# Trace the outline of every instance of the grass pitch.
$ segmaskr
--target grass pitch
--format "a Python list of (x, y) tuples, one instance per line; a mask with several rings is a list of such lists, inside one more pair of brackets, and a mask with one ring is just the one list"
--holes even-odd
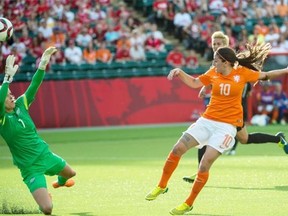
[[(193, 148), (182, 158), (178, 167), (170, 180), (168, 193), (160, 196), (157, 200), (149, 202), (145, 200), (145, 195), (158, 183), (164, 162), (170, 150), (183, 131), (187, 128), (189, 124), (166, 125), (135, 127), (95, 128), (63, 130), (46, 130), (40, 131), (40, 135), (49, 143), (52, 151), (63, 157), (77, 171), (76, 184), (73, 188), (65, 188), (53, 189), (51, 183), (56, 177), (47, 177), (48, 188), (53, 197), (54, 210), (52, 215), (105, 216), (162, 216), (169, 215), (169, 210), (184, 201), (190, 192), (191, 184), (182, 181), (182, 176), (192, 174), (197, 171), (197, 151)], [(194, 208), (188, 215), (215, 216), (286, 216), (288, 211), (286, 203), (288, 196), (288, 174), (287, 170), (288, 156), (274, 144), (238, 145), (236, 156), (228, 156), (224, 155), (216, 161), (210, 172), (210, 177), (205, 187), (195, 201)], [(0, 141), (0, 214), (21, 215), (37, 215), (38, 208), (23, 182), (17, 168), (13, 166), (10, 152), (3, 140)], [(254, 127), (248, 126), (249, 132), (258, 131), (274, 134), (279, 131), (285, 131), (287, 136), (286, 127), (280, 126)]]

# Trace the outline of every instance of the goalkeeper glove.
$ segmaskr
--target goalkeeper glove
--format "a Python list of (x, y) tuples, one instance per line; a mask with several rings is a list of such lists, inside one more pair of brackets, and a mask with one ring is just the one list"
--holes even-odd
[(14, 65), (15, 61), (15, 56), (13, 55), (9, 55), (6, 60), (5, 70), (5, 74), (3, 82), (6, 83), (11, 83), (13, 80), (13, 78), (18, 69), (19, 66), (18, 65)]
[(38, 69), (45, 70), (46, 70), (46, 66), (47, 66), (50, 60), (50, 57), (58, 50), (54, 47), (50, 47), (46, 49), (42, 55), (38, 68)]

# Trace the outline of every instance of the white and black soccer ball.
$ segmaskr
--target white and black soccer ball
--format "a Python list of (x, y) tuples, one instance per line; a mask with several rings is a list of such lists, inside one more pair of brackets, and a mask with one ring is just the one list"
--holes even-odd
[(8, 18), (0, 17), (0, 41), (5, 42), (3, 41), (7, 41), (7, 40), (12, 37), (13, 33), (13, 25), (10, 20), (6, 19)]

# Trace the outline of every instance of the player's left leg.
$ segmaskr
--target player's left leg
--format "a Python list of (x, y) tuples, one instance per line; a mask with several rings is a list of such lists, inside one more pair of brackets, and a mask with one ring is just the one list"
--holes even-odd
[[(197, 173), (192, 174), (194, 175), (187, 176), (183, 176), (183, 178), (182, 179), (187, 182), (189, 183), (193, 183), (194, 182), (197, 175)], [(206, 150), (206, 146), (204, 146), (200, 149), (198, 149), (198, 164), (200, 164), (200, 162)]]
[(72, 187), (75, 183), (73, 179), (70, 179), (76, 175), (76, 173), (67, 163), (66, 165), (62, 171), (58, 174), (58, 180), (52, 183), (52, 185), (54, 188), (58, 188), (62, 186), (68, 187)]
[(236, 137), (241, 143), (242, 144), (257, 144), (274, 143), (278, 144), (279, 147), (283, 149), (286, 154), (288, 154), (288, 143), (283, 132), (279, 132), (275, 135), (272, 135), (264, 133), (258, 133), (260, 132), (254, 133), (250, 133), (248, 134), (246, 126), (245, 126), (238, 131)]
[(53, 206), (52, 202), (52, 198), (50, 194), (48, 192), (46, 188), (38, 188), (40, 189), (36, 189), (33, 193), (32, 191), (32, 196), (39, 206), (39, 208), (42, 213), (46, 215), (51, 215), (52, 213)]

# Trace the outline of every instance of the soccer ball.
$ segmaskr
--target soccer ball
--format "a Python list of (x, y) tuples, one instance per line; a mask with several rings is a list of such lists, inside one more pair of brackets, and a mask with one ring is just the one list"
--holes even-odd
[(0, 41), (2, 41), (3, 42), (8, 40), (13, 34), (13, 24), (10, 22), (11, 21), (3, 17), (0, 17)]

